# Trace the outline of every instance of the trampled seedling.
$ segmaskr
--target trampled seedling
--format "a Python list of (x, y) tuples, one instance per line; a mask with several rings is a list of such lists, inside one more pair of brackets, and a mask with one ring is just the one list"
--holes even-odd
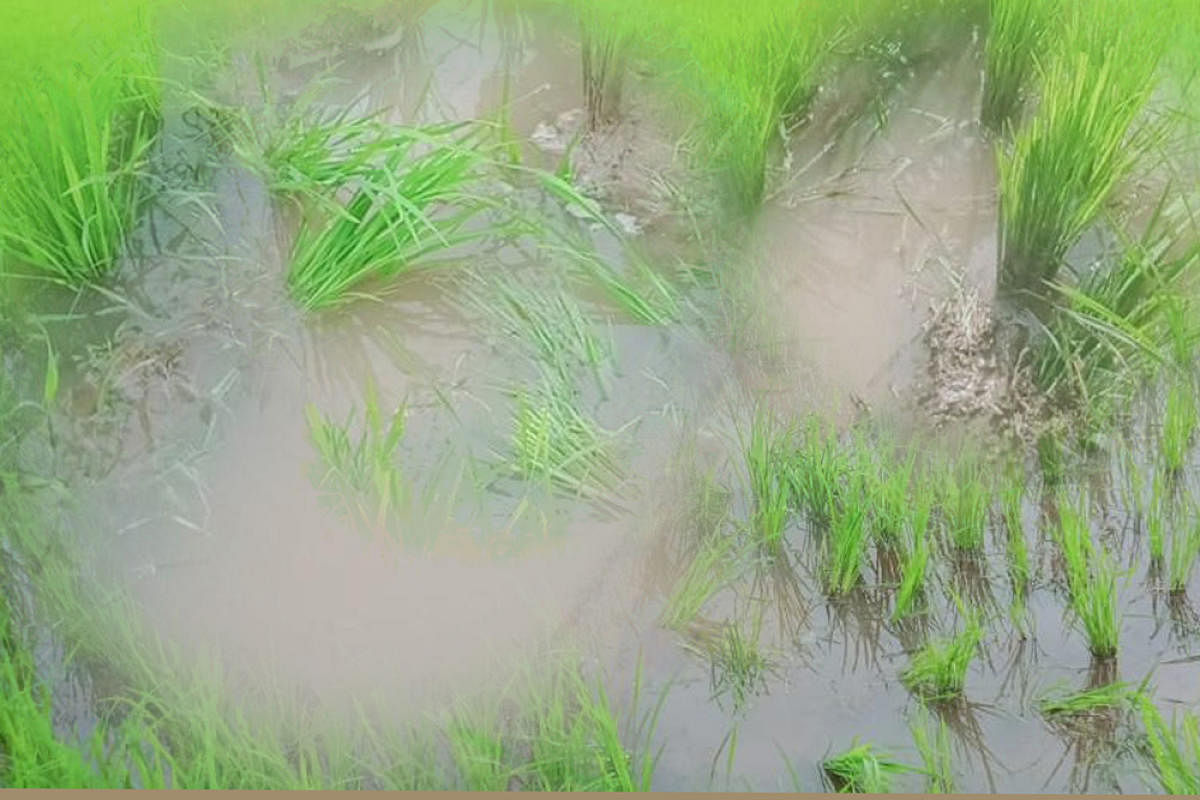
[(885, 794), (891, 791), (893, 777), (920, 771), (916, 768), (903, 763), (869, 743), (856, 744), (841, 754), (824, 759), (821, 764), (824, 775), (836, 792), (852, 793)]
[(1142, 696), (1141, 688), (1118, 682), (1079, 691), (1062, 690), (1049, 694), (1038, 702), (1039, 711), (1048, 717), (1084, 715), (1104, 710), (1133, 707)]

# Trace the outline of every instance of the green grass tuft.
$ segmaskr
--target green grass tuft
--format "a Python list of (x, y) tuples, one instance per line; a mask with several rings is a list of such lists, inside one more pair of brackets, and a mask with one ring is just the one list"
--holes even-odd
[(997, 134), (1007, 133), (1015, 126), (1036, 74), (1036, 56), (1044, 51), (1044, 44), (1050, 28), (1052, 3), (1047, 0), (989, 0), (989, 19), (985, 49), (985, 79), (980, 120), (986, 128)]
[(1108, 659), (1117, 656), (1121, 621), (1118, 605), (1117, 568), (1112, 557), (1104, 547), (1093, 542), (1086, 501), (1075, 504), (1064, 498), (1059, 501), (1059, 522), (1055, 534), (1065, 566), (1072, 607), (1086, 633), (1092, 655), (1099, 659)]
[(1186, 714), (1180, 722), (1168, 725), (1157, 708), (1149, 698), (1143, 697), (1141, 703), (1142, 716), (1151, 758), (1159, 786), (1165, 794), (1183, 796), (1200, 794), (1200, 721), (1195, 715)]

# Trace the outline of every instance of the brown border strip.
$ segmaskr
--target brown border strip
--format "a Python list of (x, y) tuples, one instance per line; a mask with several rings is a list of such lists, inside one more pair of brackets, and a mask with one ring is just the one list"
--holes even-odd
[[(88, 798), (171, 797), (189, 793), (189, 790), (122, 790), (0, 789), (0, 796), (7, 798), (29, 797), (44, 800), (84, 800)], [(823, 798), (843, 798), (847, 795), (827, 793), (799, 793), (791, 792), (769, 793), (703, 792), (650, 792), (651, 796), (681, 800), (707, 800), (715, 796), (753, 800), (776, 800), (782, 797)], [(1030, 793), (1026, 794), (968, 794), (946, 795), (971, 800), (1028, 800), (1031, 796), (1048, 800), (1077, 800), (1081, 797), (1117, 800), (1132, 800), (1161, 797), (1154, 795), (1082, 795)], [(373, 796), (381, 794), (407, 798), (425, 798), (433, 800), (461, 799), (488, 797), (498, 798), (521, 793), (448, 791), (442, 792), (369, 792)], [(292, 794), (305, 798), (343, 798), (357, 792), (315, 791), (274, 791), (273, 794)], [(856, 795), (862, 797), (911, 799), (936, 797), (928, 794), (890, 794), (886, 795)], [(261, 793), (247, 790), (221, 790), (216, 792), (232, 798), (256, 796)], [(537, 796), (564, 798), (577, 795), (565, 792), (547, 792)], [(625, 796), (618, 793), (596, 793), (596, 796)]]

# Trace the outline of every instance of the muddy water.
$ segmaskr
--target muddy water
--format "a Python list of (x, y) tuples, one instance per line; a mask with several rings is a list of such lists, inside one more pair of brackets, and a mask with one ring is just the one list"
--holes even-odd
[[(511, 432), (509, 386), (532, 378), (531, 366), (461, 303), (462, 286), (449, 275), (416, 275), (399, 281), (384, 299), (309, 318), (296, 313), (281, 290), (286, 251), (261, 186), (228, 163), (219, 168), (212, 196), (215, 215), (155, 212), (159, 226), (115, 291), (129, 301), (117, 346), (98, 360), (111, 368), (74, 375), (81, 441), (117, 443), (88, 464), (93, 483), (81, 522), (98, 554), (100, 573), (128, 585), (153, 629), (173, 643), (220, 651), (230, 665), (262, 667), (284, 686), (303, 690), (337, 713), (365, 694), (398, 706), (504, 677), (497, 665), (568, 639), (586, 644), (610, 668), (618, 695), (640, 655), (651, 692), (672, 684), (658, 732), (664, 749), (656, 788), (791, 788), (784, 757), (795, 766), (802, 789), (820, 788), (817, 760), (863, 736), (914, 761), (906, 721), (918, 705), (897, 679), (920, 635), (885, 624), (890, 608), (871, 587), (847, 603), (829, 604), (819, 592), (817, 549), (810, 531), (789, 530), (789, 564), (720, 594), (703, 612), (712, 623), (743, 615), (767, 596), (763, 645), (774, 667), (765, 692), (738, 714), (711, 699), (710, 668), (656, 622), (675, 575), (662, 522), (690, 497), (673, 454), (719, 476), (732, 491), (734, 514), (748, 513), (736, 433), (763, 384), (782, 390), (792, 408), (860, 399), (875, 413), (904, 410), (921, 376), (920, 328), (930, 301), (948, 291), (947, 270), (965, 270), (969, 282), (989, 292), (995, 253), (992, 154), (970, 125), (978, 90), (976, 54), (968, 51), (900, 85), (882, 131), (865, 115), (836, 137), (816, 125), (789, 140), (791, 170), (762, 213), (745, 263), (753, 299), (763, 310), (761, 353), (710, 339), (688, 324), (648, 330), (595, 310), (616, 346), (606, 384), (588, 389), (586, 410), (620, 438), (628, 478), (621, 514), (535, 492), (499, 469)], [(575, 53), (562, 25), (532, 17), (471, 18), (452, 8), (424, 16), (396, 44), (366, 47), (355, 41), (281, 63), (271, 79), (287, 95), (330, 67), (339, 79), (325, 101), (390, 109), (401, 121), (490, 115), (508, 87), (514, 129), (527, 140), (561, 123), (580, 97)], [(1066, 623), (1049, 544), (1043, 536), (1036, 552), (1039, 570), (1028, 631), (996, 620), (968, 679), (969, 704), (950, 715), (961, 788), (988, 792), (1138, 789), (1113, 748), (1099, 748), (1092, 772), (1076, 768), (1077, 742), (1043, 723), (1032, 705), (1050, 683), (1085, 684), (1090, 664), (1083, 638)], [(336, 421), (361, 410), (369, 380), (388, 409), (405, 401), (410, 415), (398, 461), (429, 502), (406, 523), (437, 543), (424, 555), (365, 533), (324, 504), (312, 481), (315, 459), (303, 412), (310, 402)], [(1153, 668), (1161, 700), (1195, 704), (1194, 637), (1176, 627), (1136, 570), (1127, 588), (1120, 677), (1138, 681)], [(670, 168), (658, 149), (639, 162), (636, 147), (605, 199), (611, 211), (665, 215), (628, 171)], [(1010, 600), (998, 537), (973, 588), (991, 595), (1001, 621)], [(481, 250), (464, 269), (539, 271), (548, 265)], [(552, 166), (557, 155), (544, 138), (524, 144), (528, 156)], [(934, 630), (953, 631), (952, 605), (942, 600), (932, 616)], [(651, 226), (642, 237), (667, 252), (680, 243)], [(642, 142), (670, 140), (646, 115)], [(123, 399), (111, 409), (96, 398), (102, 384)], [(1120, 550), (1132, 566), (1138, 539), (1130, 534)], [(634, 88), (633, 102), (652, 106), (653, 95)], [(946, 585), (963, 577), (939, 563)]]

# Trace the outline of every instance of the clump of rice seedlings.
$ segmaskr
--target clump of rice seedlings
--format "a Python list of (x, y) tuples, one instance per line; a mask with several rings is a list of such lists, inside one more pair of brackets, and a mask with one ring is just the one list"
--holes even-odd
[(81, 63), (57, 65), (4, 81), (0, 152), (5, 167), (0, 177), (0, 252), (34, 268), (53, 281), (72, 287), (101, 280), (115, 265), (126, 240), (151, 193), (146, 168), (161, 128), (161, 97), (154, 70), (154, 47), (147, 29), (131, 29), (121, 51), (102, 62), (81, 58)]
[(781, 546), (783, 533), (790, 513), (789, 488), (782, 464), (787, 455), (781, 452), (781, 443), (786, 443), (785, 432), (778, 431), (765, 410), (760, 409), (753, 420), (746, 452), (746, 459), (751, 491), (755, 506), (753, 526), (758, 540), (769, 550), (773, 551)]
[(909, 532), (905, 558), (901, 570), (901, 581), (896, 593), (892, 615), (892, 621), (898, 621), (917, 610), (917, 604), (925, 594), (930, 556), (930, 524), (932, 512), (933, 498), (927, 493), (922, 493), (916, 497), (909, 525)]
[(1165, 469), (1171, 474), (1177, 474), (1184, 466), (1197, 426), (1200, 422), (1200, 412), (1197, 408), (1194, 387), (1177, 381), (1172, 383), (1168, 390), (1162, 429), (1161, 450)]
[(1093, 656), (1101, 660), (1113, 659), (1117, 654), (1121, 621), (1118, 609), (1117, 567), (1112, 557), (1103, 546), (1093, 543), (1086, 503), (1074, 504), (1064, 499), (1059, 502), (1059, 523), (1055, 533), (1065, 565), (1072, 607), (1086, 633)]
[(312, 404), (306, 407), (310, 438), (322, 462), (322, 472), (317, 484), (333, 498), (334, 502), (359, 521), (380, 530), (390, 530), (395, 517), (406, 505), (408, 494), (407, 483), (397, 461), (397, 451), (405, 433), (406, 406), (400, 405), (385, 421), (373, 384), (368, 384), (365, 406), (365, 423), (356, 441), (350, 432), (354, 422), (353, 413), (342, 426), (331, 421)]
[(727, 624), (712, 644), (710, 653), (712, 693), (715, 698), (728, 697), (734, 714), (742, 711), (750, 697), (766, 691), (766, 676), (770, 668), (769, 662), (759, 647), (761, 620), (756, 619), (752, 632), (747, 636), (737, 624)]
[(825, 542), (825, 568), (824, 577), (826, 593), (835, 596), (848, 594), (860, 583), (869, 545), (870, 537), (866, 509), (860, 504), (849, 503), (833, 512)]
[(955, 552), (961, 556), (977, 556), (982, 554), (985, 542), (985, 535), (991, 502), (991, 493), (984, 466), (977, 458), (968, 456), (947, 467), (943, 473), (941, 491), (941, 511), (947, 537)]
[(1050, 694), (1039, 701), (1038, 706), (1041, 713), (1049, 717), (1087, 715), (1107, 710), (1131, 707), (1141, 696), (1141, 689), (1122, 682), (1116, 682), (1079, 691), (1060, 691)]
[(951, 746), (948, 725), (944, 719), (938, 719), (935, 726), (926, 710), (922, 707), (916, 720), (910, 726), (914, 743), (921, 757), (926, 781), (925, 792), (930, 793), (955, 793), (956, 787)]
[(1169, 795), (1185, 796), (1200, 794), (1200, 719), (1191, 714), (1185, 714), (1181, 722), (1174, 722), (1168, 725), (1157, 708), (1149, 698), (1143, 697), (1141, 701), (1142, 720), (1145, 726), (1149, 753), (1153, 763), (1155, 776), (1163, 792)]
[(563, 380), (548, 375), (537, 388), (517, 390), (512, 441), (514, 470), (523, 480), (547, 482), (553, 486), (580, 496), (599, 498), (613, 494), (623, 479), (623, 472), (613, 454), (613, 435), (599, 428), (597, 424), (578, 409), (575, 389)]
[(1183, 595), (1187, 590), (1197, 560), (1200, 556), (1200, 523), (1193, 521), (1190, 525), (1186, 524), (1175, 525), (1171, 535), (1171, 548), (1167, 564), (1168, 591), (1174, 595)]
[(951, 638), (933, 641), (914, 654), (909, 666), (901, 676), (906, 686), (926, 700), (932, 702), (945, 702), (954, 700), (962, 696), (965, 686), (967, 670), (977, 653), (984, 634), (978, 612), (973, 611), (966, 614), (962, 631)]
[(1159, 48), (1142, 33), (1143, 27), (1120, 22), (1138, 9), (1126, 0), (1106, 0), (1102, 7), (1076, 8), (1066, 26), (1063, 51), (1049, 60), (1042, 73), (1039, 110), (998, 158), (1001, 202), (1001, 262), (999, 283), (1006, 292), (1029, 291), (1041, 296), (1044, 281), (1053, 281), (1067, 253), (1099, 215), (1116, 184), (1128, 176), (1149, 144), (1147, 136), (1135, 136), (1134, 128), (1153, 90)]
[(709, 600), (729, 583), (736, 573), (736, 548), (734, 538), (719, 534), (704, 539), (686, 571), (674, 586), (659, 620), (668, 629), (680, 631), (692, 623)]
[(841, 793), (885, 794), (891, 792), (892, 780), (895, 776), (913, 772), (918, 770), (897, 760), (889, 754), (882, 752), (870, 743), (856, 744), (841, 754), (825, 758), (821, 764), (823, 772), (835, 791)]
[(1051, 19), (1050, 11), (1053, 5), (1045, 0), (990, 0), (988, 26), (985, 50), (986, 66), (981, 112), (981, 123), (995, 133), (1007, 133), (1012, 125), (1017, 120), (1035, 74), (1035, 57), (1042, 52)]

